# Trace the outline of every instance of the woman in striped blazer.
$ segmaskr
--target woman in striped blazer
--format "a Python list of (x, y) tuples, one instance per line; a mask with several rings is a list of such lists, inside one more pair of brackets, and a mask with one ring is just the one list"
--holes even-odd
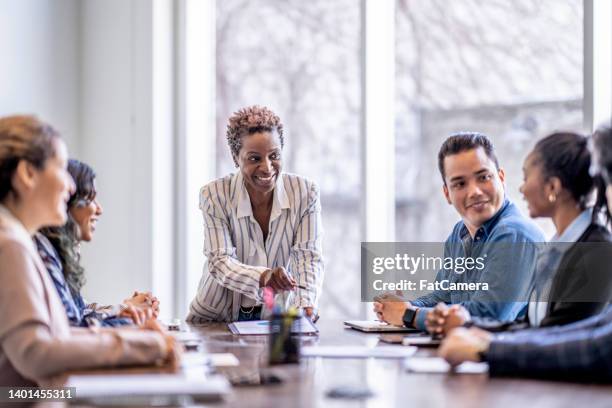
[(197, 293), (191, 304), (187, 320), (193, 322), (218, 321), (256, 320), (266, 316), (269, 311), (263, 308), (263, 288), (269, 287), (274, 290), (277, 300), (286, 306), (294, 306), (303, 310), (305, 315), (317, 319), (316, 310), (323, 279), (322, 232), (320, 212), (319, 189), (315, 183), (303, 177), (282, 172), (283, 127), (278, 116), (266, 107), (252, 106), (240, 110), (231, 117), (227, 129), (227, 141), (238, 171), (205, 185), (200, 192), (200, 208), (203, 214), (205, 239), (204, 253), (207, 258)]

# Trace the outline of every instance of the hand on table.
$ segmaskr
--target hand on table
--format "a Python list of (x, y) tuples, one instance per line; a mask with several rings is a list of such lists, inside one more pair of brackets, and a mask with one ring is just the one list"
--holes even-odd
[(453, 366), (460, 364), (466, 361), (478, 362), (482, 360), (479, 353), (488, 351), (493, 335), (488, 332), (478, 328), (472, 328), (468, 329), (461, 327), (451, 330), (438, 349), (438, 354)]
[(169, 334), (157, 320), (153, 319), (149, 319), (143, 324), (142, 328), (160, 333), (164, 337), (165, 345), (165, 357), (162, 363), (173, 371), (177, 371), (180, 366), (181, 358), (183, 351), (182, 345), (177, 341), (175, 337)]
[(310, 306), (308, 307), (304, 307), (303, 310), (305, 316), (311, 319), (312, 323), (316, 323), (320, 317), (320, 316), (314, 307)]
[(376, 314), (378, 319), (387, 323), (397, 326), (404, 326), (403, 317), (405, 312), (408, 308), (412, 307), (410, 303), (405, 301), (400, 295), (390, 294), (385, 294), (375, 297), (374, 307), (373, 309)]
[(119, 313), (119, 317), (124, 317), (131, 318), (136, 325), (142, 328), (146, 322), (155, 318), (152, 309), (148, 308), (144, 309), (134, 306), (130, 304), (124, 304), (125, 308)]
[(427, 314), (425, 323), (427, 331), (433, 334), (441, 334), (446, 335), (452, 329), (463, 325), (470, 320), (471, 317), (467, 309), (460, 305), (451, 305), (450, 307), (444, 303), (438, 303), (435, 308), (431, 309)]
[(138, 308), (143, 309), (151, 308), (154, 318), (157, 318), (159, 314), (159, 302), (158, 298), (152, 295), (151, 292), (141, 292), (135, 291), (132, 297), (124, 300), (124, 304), (131, 305)]

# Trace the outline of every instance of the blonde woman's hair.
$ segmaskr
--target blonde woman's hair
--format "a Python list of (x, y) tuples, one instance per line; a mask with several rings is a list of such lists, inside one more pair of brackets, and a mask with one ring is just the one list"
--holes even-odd
[(47, 159), (54, 156), (55, 152), (53, 140), (59, 137), (59, 133), (50, 125), (41, 121), (34, 116), (26, 115), (14, 115), (0, 118), (0, 203), (13, 191), (12, 179), (19, 162), (25, 160), (39, 169), (44, 168)]

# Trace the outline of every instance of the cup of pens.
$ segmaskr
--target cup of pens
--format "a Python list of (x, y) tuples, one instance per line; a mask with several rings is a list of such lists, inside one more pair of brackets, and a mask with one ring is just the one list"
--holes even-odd
[(300, 340), (298, 336), (292, 336), (292, 332), (300, 332), (300, 328), (293, 325), (300, 325), (300, 316), (296, 308), (292, 307), (285, 310), (282, 306), (274, 303), (273, 299), (274, 295), (271, 289), (268, 293), (264, 292), (264, 299), (265, 303), (271, 306), (271, 312), (269, 323), (270, 332), (269, 337), (269, 364), (272, 365), (298, 363), (300, 352)]

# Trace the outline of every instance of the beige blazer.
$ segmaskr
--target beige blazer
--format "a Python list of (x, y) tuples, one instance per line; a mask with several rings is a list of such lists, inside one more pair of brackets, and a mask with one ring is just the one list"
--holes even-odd
[(0, 386), (13, 386), (42, 385), (50, 383), (54, 376), (67, 370), (109, 366), (150, 364), (165, 357), (165, 343), (163, 337), (158, 333), (132, 329), (103, 329), (95, 331), (91, 329), (70, 327), (62, 303), (29, 235), (21, 223), (4, 207), (0, 205)]

